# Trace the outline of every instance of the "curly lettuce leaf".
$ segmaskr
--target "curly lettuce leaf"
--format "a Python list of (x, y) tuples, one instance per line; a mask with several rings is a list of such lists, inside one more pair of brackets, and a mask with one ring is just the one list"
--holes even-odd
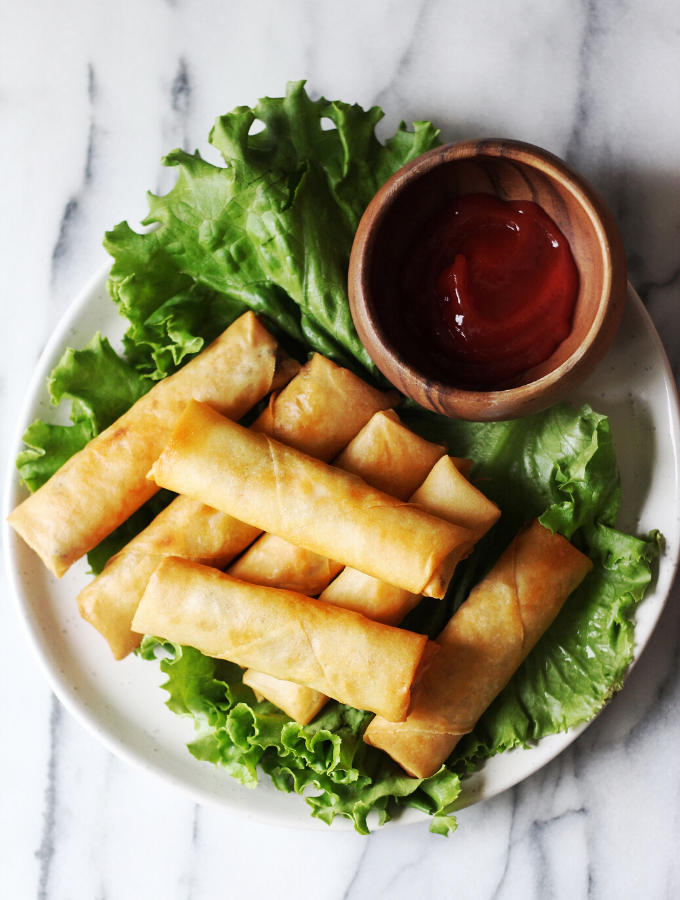
[(249, 308), (239, 300), (212, 292), (200, 285), (195, 284), (169, 298), (142, 322), (132, 325), (123, 339), (126, 357), (140, 372), (155, 381), (171, 375), (220, 335), (232, 322)]
[(36, 420), (26, 431), (23, 438), (28, 448), (18, 455), (17, 464), (22, 480), (32, 492), (37, 490), (73, 455), (84, 447), (87, 442), (107, 428), (132, 406), (153, 385), (114, 351), (108, 340), (97, 333), (83, 350), (67, 349), (48, 379), (48, 388), (52, 405), (56, 406), (63, 400), (71, 400), (71, 426), (51, 424)]
[(22, 482), (33, 492), (39, 488), (72, 456), (84, 447), (94, 435), (90, 423), (84, 420), (71, 426), (50, 424), (38, 419), (27, 428), (23, 435), (23, 441), (27, 448), (17, 454), (16, 464)]
[[(374, 127), (384, 114), (377, 106), (367, 111), (338, 101), (310, 100), (302, 81), (289, 83), (285, 98), (263, 98), (254, 108), (240, 107), (216, 120), (209, 142), (220, 151), (226, 165), (214, 166), (196, 154), (174, 149), (163, 161), (178, 170), (177, 183), (166, 196), (149, 195), (150, 212), (143, 224), (157, 227), (147, 234), (137, 234), (124, 222), (105, 235), (105, 247), (114, 258), (109, 285), (110, 294), (131, 323), (126, 339), (126, 354), (144, 372), (160, 378), (175, 360), (203, 345), (205, 322), (212, 322), (214, 307), (234, 316), (248, 307), (261, 315), (277, 335), (286, 335), (298, 348), (315, 350), (348, 367), (379, 378), (379, 373), (358, 339), (351, 317), (347, 296), (347, 272), (353, 236), (364, 209), (381, 184), (408, 161), (439, 144), (438, 132), (430, 123), (416, 122), (411, 133), (402, 122), (394, 136), (383, 145), (376, 139)], [(181, 302), (187, 291), (195, 291), (195, 317), (184, 315), (179, 328), (160, 311)], [(248, 134), (256, 120), (265, 126), (259, 133)], [(324, 131), (323, 119), (330, 120), (335, 127)]]
[(434, 817), (432, 830), (446, 835), (455, 829), (455, 820), (449, 812), (460, 791), (459, 775), (444, 769), (428, 780), (411, 778), (382, 753), (363, 743), (362, 735), (373, 715), (336, 702), (330, 702), (308, 727), (295, 723), (270, 702), (257, 702), (253, 691), (241, 682), (241, 668), (225, 661), (208, 658), (194, 649), (146, 636), (138, 652), (144, 659), (154, 660), (161, 655), (160, 669), (169, 677), (163, 686), (169, 696), (166, 703), (174, 713), (193, 718), (197, 736), (187, 747), (197, 759), (216, 763), (245, 786), (253, 788), (258, 784), (258, 765), (279, 791), (303, 793), (312, 815), (329, 824), (338, 814), (351, 820), (359, 834), (369, 834), (367, 815), (376, 811), (379, 825), (390, 819), (396, 802), (425, 810)]
[(561, 404), (535, 416), (504, 423), (463, 423), (446, 420), (413, 406), (402, 414), (405, 421), (425, 436), (450, 442), (456, 453), (474, 459), (473, 482), (499, 505), (504, 515), (463, 565), (458, 567), (443, 610), (432, 606), (418, 607), (403, 625), (436, 634), (478, 581), (487, 573), (524, 522), (539, 515), (541, 523), (569, 539), (593, 560), (595, 568), (569, 599), (555, 621), (474, 729), (457, 747), (451, 762), (462, 761), (470, 767), (497, 753), (567, 729), (593, 717), (620, 687), (634, 650), (634, 625), (631, 615), (651, 579), (651, 564), (658, 552), (658, 534), (642, 539), (623, 534), (614, 528), (621, 490), (609, 420), (586, 406), (578, 411)]

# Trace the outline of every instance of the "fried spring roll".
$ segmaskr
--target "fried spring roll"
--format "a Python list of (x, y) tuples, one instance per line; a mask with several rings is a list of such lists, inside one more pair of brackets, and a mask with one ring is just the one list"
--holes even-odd
[(460, 737), (472, 730), (480, 716), (508, 682), (514, 672), (555, 618), (566, 599), (592, 569), (592, 562), (558, 534), (553, 534), (536, 520), (519, 533), (484, 580), (474, 589), (437, 639), (440, 651), (424, 676), (413, 708), (405, 722), (395, 725), (378, 716), (371, 722), (364, 736), (366, 742), (385, 751), (411, 775), (424, 779), (436, 773), (453, 750)]
[[(468, 545), (467, 550), (499, 519), (500, 511), (497, 506), (466, 480), (455, 463), (459, 461), (444, 455), (435, 465), (423, 483), (411, 498), (411, 502), (419, 506), (427, 512), (451, 523), (469, 529), (473, 536)], [(376, 621), (397, 626), (409, 611), (415, 607), (421, 599), (421, 595), (385, 582), (348, 567), (321, 594), (320, 599), (331, 604), (354, 610)]]
[(327, 695), (315, 689), (286, 680), (273, 677), (249, 668), (243, 673), (243, 683), (251, 687), (255, 693), (258, 700), (265, 699), (273, 703), (287, 715), (300, 724), (307, 724), (318, 714), (329, 699)]
[[(367, 484), (405, 501), (423, 481), (434, 465), (445, 453), (445, 447), (426, 441), (406, 428), (393, 410), (375, 414), (370, 421), (335, 460), (334, 465), (361, 477)], [(342, 565), (311, 552), (297, 547), (273, 535), (264, 535), (228, 570), (234, 577), (253, 583), (293, 590), (309, 595), (320, 594), (342, 569)], [(296, 721), (306, 725), (318, 713), (328, 700), (327, 696), (311, 688), (273, 678), (250, 669), (244, 674), (243, 681), (259, 694), (274, 703)], [(345, 569), (349, 573), (401, 596), (405, 593), (410, 599), (413, 595), (351, 569)], [(371, 614), (375, 601), (366, 610), (346, 604), (371, 619), (389, 624), (396, 624)]]
[(361, 479), (320, 462), (220, 416), (206, 404), (190, 402), (171, 439), (149, 474), (158, 484), (210, 504), (254, 526), (327, 557), (418, 593), (442, 598), (457, 562), (473, 537), (470, 530), (453, 525), (369, 487)]
[[(455, 524), (463, 525), (471, 530), (478, 540), (500, 516), (499, 508), (470, 484), (461, 473), (460, 468), (469, 472), (466, 460), (443, 456), (411, 499), (427, 511)], [(420, 595), (384, 582), (347, 566), (324, 591), (319, 599), (337, 606), (356, 611), (375, 621), (390, 625), (398, 625), (409, 611), (421, 601)], [(275, 703), (296, 721), (306, 725), (320, 710), (328, 699), (316, 691), (297, 685), (276, 683), (271, 677), (263, 681), (249, 671), (243, 681)]]
[[(110, 559), (102, 573), (81, 592), (78, 599), (81, 615), (106, 638), (116, 659), (121, 659), (138, 646), (142, 636), (130, 630), (132, 619), (151, 575), (164, 557), (177, 556), (221, 568), (229, 563), (258, 537), (260, 530), (188, 497), (178, 497), (117, 555)], [(376, 411), (387, 408), (395, 402), (394, 398), (376, 390), (348, 371), (317, 355), (301, 369), (285, 389), (272, 399), (268, 408), (256, 421), (258, 430), (266, 432), (271, 422), (276, 422), (282, 439), (295, 439), (299, 449), (307, 447), (310, 454), (322, 453), (327, 461), (344, 448)], [(319, 440), (320, 428), (324, 438)]]
[(295, 593), (241, 582), (214, 569), (172, 557), (165, 559), (153, 574), (133, 620), (133, 629), (194, 647), (206, 655), (229, 660), (279, 678), (305, 684), (357, 708), (378, 712), (389, 721), (405, 720), (410, 702), (410, 691), (422, 663), (429, 663), (433, 649), (425, 636), (374, 623), (356, 614)]
[(115, 659), (122, 659), (139, 645), (143, 635), (132, 631), (132, 620), (150, 577), (163, 559), (169, 556), (178, 556), (221, 569), (261, 534), (258, 529), (239, 521), (224, 513), (184, 496), (179, 496), (117, 554), (109, 560), (101, 574), (77, 595), (80, 615), (98, 630), (108, 642)]
[[(397, 393), (386, 394), (371, 387), (348, 370), (338, 366), (319, 354), (314, 354), (310, 362), (304, 367), (295, 383), (279, 393), (251, 427), (254, 432), (261, 432), (282, 443), (325, 462), (330, 462), (365, 425), (377, 411), (391, 409), (400, 401)], [(328, 408), (334, 408), (337, 403), (342, 403), (342, 422), (337, 416), (333, 426), (328, 426)], [(343, 444), (338, 441), (338, 430), (342, 436)], [(348, 432), (352, 437), (344, 439)]]
[[(358, 476), (369, 485), (405, 501), (417, 486), (421, 484), (436, 462), (445, 453), (445, 448), (427, 441), (407, 429), (393, 410), (377, 412), (334, 461), (335, 466)], [(243, 581), (295, 591), (312, 596), (320, 594), (343, 568), (341, 564), (287, 542), (271, 534), (265, 534), (229, 569), (229, 573)]]
[(334, 466), (362, 478), (367, 484), (399, 500), (406, 501), (423, 482), (437, 461), (444, 456), (446, 450), (444, 446), (432, 443), (415, 434), (402, 424), (396, 412), (392, 410), (374, 416), (368, 424), (334, 460)]
[(242, 316), (206, 349), (175, 374), (159, 382), (126, 413), (71, 458), (37, 491), (11, 513), (8, 522), (38, 554), (49, 569), (58, 577), (121, 524), (157, 491), (157, 486), (146, 478), (149, 469), (164, 447), (189, 400), (193, 398), (208, 402), (225, 415), (238, 419), (270, 391), (285, 384), (299, 369), (299, 365), (280, 351), (275, 340), (258, 321), (252, 312)]
[(228, 569), (228, 573), (234, 577), (246, 582), (288, 590), (311, 596), (319, 595), (343, 568), (342, 564), (309, 550), (300, 547), (272, 534), (264, 534)]
[(433, 468), (425, 480), (411, 498), (411, 502), (421, 506), (429, 513), (457, 525), (467, 528), (473, 533), (475, 542), (485, 534), (499, 518), (501, 514), (499, 507), (466, 479), (465, 472), (470, 461), (444, 456)]

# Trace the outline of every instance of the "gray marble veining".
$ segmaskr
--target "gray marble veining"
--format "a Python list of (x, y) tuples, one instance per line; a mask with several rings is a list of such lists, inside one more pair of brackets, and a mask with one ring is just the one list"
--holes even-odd
[[(310, 0), (231, 2), (212, 0), (122, 0), (113, 6), (82, 1), (7, 3), (1, 9), (0, 106), (4, 214), (0, 219), (3, 327), (0, 363), (0, 430), (3, 466), (22, 398), (39, 353), (72, 297), (106, 256), (100, 244), (103, 231), (126, 217), (134, 224), (146, 215), (145, 191), (165, 192), (175, 177), (158, 159), (175, 146), (203, 151), (214, 116), (265, 94), (281, 94), (288, 78), (307, 77), (311, 94), (384, 106), (383, 135), (403, 119), (433, 119), (446, 139), (504, 134), (537, 143), (565, 158), (603, 191), (622, 229), (632, 277), (659, 330), (677, 374), (680, 361), (680, 7), (671, 0), (554, 0), (455, 0), (388, 0), (317, 3)], [(84, 732), (52, 696), (28, 649), (7, 596), (0, 606), (2, 703), (0, 856), (3, 896), (17, 900), (134, 900), (154, 894), (173, 900), (276, 895), (297, 898), (466, 897), (470, 900), (672, 898), (680, 897), (680, 769), (676, 756), (680, 733), (680, 591), (676, 588), (652, 641), (622, 692), (569, 750), (523, 784), (459, 815), (459, 831), (447, 842), (421, 826), (387, 829), (366, 839), (350, 833), (298, 832), (254, 824), (196, 804), (119, 762)]]

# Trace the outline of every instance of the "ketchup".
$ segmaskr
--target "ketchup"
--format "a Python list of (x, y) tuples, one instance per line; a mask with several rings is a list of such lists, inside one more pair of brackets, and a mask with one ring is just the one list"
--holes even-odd
[(540, 206), (530, 201), (503, 201), (494, 196), (479, 193), (459, 197), (426, 225), (410, 251), (402, 271), (402, 302), (403, 324), (400, 341), (408, 356), (437, 379), (479, 389), (503, 385), (546, 360), (571, 331), (574, 310), (579, 288), (579, 276), (568, 242), (555, 223)]

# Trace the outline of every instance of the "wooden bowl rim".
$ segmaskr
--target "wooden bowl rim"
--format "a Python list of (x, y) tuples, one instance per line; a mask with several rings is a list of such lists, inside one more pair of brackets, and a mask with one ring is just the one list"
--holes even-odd
[[(571, 372), (596, 341), (613, 301), (612, 241), (621, 241), (617, 227), (604, 201), (585, 179), (558, 157), (542, 148), (525, 142), (501, 138), (485, 138), (446, 143), (425, 153), (398, 170), (375, 194), (364, 213), (353, 244), (350, 262), (350, 305), (352, 316), (368, 324), (368, 329), (389, 360), (390, 368), (395, 367), (406, 381), (416, 380), (445, 396), (453, 408), (457, 400), (469, 405), (478, 403), (486, 408), (493, 406), (498, 411), (543, 395)], [(589, 218), (597, 237), (603, 264), (603, 283), (596, 313), (590, 328), (581, 343), (560, 366), (537, 379), (508, 389), (487, 391), (465, 390), (427, 376), (414, 366), (404, 361), (388, 338), (378, 318), (372, 301), (364, 290), (364, 281), (367, 288), (368, 262), (385, 217), (405, 188), (420, 177), (440, 166), (460, 160), (479, 158), (504, 158), (537, 169), (571, 192)]]

